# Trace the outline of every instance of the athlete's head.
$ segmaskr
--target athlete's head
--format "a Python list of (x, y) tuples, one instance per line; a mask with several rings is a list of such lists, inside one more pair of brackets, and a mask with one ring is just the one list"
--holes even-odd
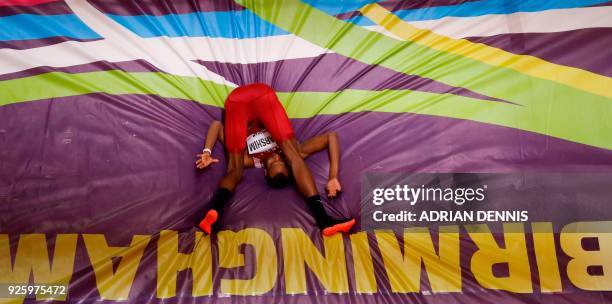
[(265, 177), (267, 184), (273, 188), (279, 189), (284, 187), (288, 185), (291, 180), (289, 168), (284, 158), (277, 154), (278, 153), (274, 153), (265, 160)]

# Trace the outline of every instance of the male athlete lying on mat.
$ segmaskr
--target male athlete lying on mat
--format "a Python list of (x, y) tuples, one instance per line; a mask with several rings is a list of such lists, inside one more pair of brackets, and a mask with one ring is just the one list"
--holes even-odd
[(196, 166), (201, 169), (219, 161), (211, 157), (211, 151), (217, 138), (224, 142), (226, 150), (229, 155), (227, 171), (211, 200), (211, 208), (198, 226), (209, 235), (212, 230), (212, 225), (216, 222), (229, 198), (242, 177), (244, 167), (265, 167), (265, 177), (268, 184), (275, 188), (281, 188), (288, 184), (292, 175), (301, 194), (305, 197), (308, 208), (314, 217), (318, 226), (326, 236), (341, 232), (347, 233), (355, 223), (354, 219), (336, 220), (327, 215), (309, 169), (303, 159), (313, 153), (329, 148), (330, 162), (330, 173), (327, 188), (329, 197), (334, 197), (341, 189), (338, 179), (339, 144), (335, 133), (328, 133), (314, 137), (300, 144), (296, 141), (291, 124), (273, 89), (264, 84), (251, 84), (236, 88), (228, 96), (225, 103), (225, 132), (220, 131), (223, 126), (218, 121), (213, 123), (209, 129), (203, 153), (198, 155)]

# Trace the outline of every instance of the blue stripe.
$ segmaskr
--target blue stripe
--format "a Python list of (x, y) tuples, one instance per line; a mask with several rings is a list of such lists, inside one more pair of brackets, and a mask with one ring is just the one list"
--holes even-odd
[(268, 36), (288, 34), (289, 33), (262, 19), (250, 11), (246, 10), (241, 11), (221, 12), (201, 12), (185, 14), (172, 14), (161, 16), (142, 15), (134, 16), (108, 15), (114, 20), (132, 31), (142, 37), (151, 37), (166, 36), (173, 37), (188, 36), (197, 37), (201, 36), (231, 38), (252, 38)]
[(20, 14), (4, 17), (0, 17), (0, 41), (24, 40), (48, 38), (51, 37), (66, 37), (80, 39), (90, 39), (101, 38), (98, 34), (89, 29), (78, 17), (73, 14), (55, 15), (43, 15)]
[(304, 2), (330, 15), (335, 15), (348, 12), (355, 11), (368, 4), (383, 1), (381, 0), (301, 0)]
[[(143, 37), (151, 37), (166, 36), (172, 37), (187, 36), (199, 36), (233, 38), (252, 38), (288, 34), (287, 32), (262, 19), (248, 10), (226, 12), (199, 12), (187, 14), (172, 14), (161, 16), (152, 16), (148, 15), (130, 16), (108, 15), (117, 22)], [(532, 0), (528, 1), (514, 0), (485, 0), (450, 6), (431, 7), (419, 9), (403, 10), (395, 12), (402, 19), (408, 21), (431, 20), (446, 17), (465, 17), (480, 16), (490, 14), (508, 14), (518, 12), (531, 12), (554, 9), (581, 7), (605, 3), (610, 0)], [(46, 15), (19, 14), (0, 18), (0, 41), (40, 39), (58, 36), (79, 39), (96, 39), (101, 37), (90, 29), (74, 14)], [(339, 2), (327, 0), (304, 0), (310, 4), (330, 14), (335, 14), (356, 9), (374, 0), (360, 0)], [(361, 16), (346, 20), (360, 25), (374, 25), (369, 19)]]
[[(584, 7), (608, 2), (611, 0), (513, 0), (485, 0), (481, 1), (469, 2), (457, 5), (432, 7), (418, 9), (400, 10), (393, 12), (404, 21), (414, 21), (433, 20), (448, 17), (470, 17), (494, 14), (510, 14), (520, 12), (534, 12), (555, 9), (559, 9)], [(374, 25), (374, 23), (364, 16), (360, 16), (351, 18), (345, 21), (364, 26)]]

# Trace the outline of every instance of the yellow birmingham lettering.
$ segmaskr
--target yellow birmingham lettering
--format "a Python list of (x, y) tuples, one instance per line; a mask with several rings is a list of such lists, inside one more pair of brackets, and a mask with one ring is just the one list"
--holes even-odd
[(358, 293), (367, 293), (372, 294), (377, 292), (377, 285), (375, 277), (373, 263), (368, 241), (368, 235), (364, 231), (350, 235), (352, 255), (353, 257), (353, 264), (356, 283), (356, 289)]
[[(61, 285), (68, 286), (73, 272), (78, 234), (58, 234), (56, 237), (52, 264), (50, 263), (45, 234), (24, 234), (20, 236), (14, 263), (14, 267), (11, 267), (10, 247), (8, 235), (4, 234), (0, 234), (0, 279), (0, 283), (23, 284), (27, 284), (32, 272), (34, 284)], [(53, 299), (58, 300), (65, 300), (66, 295), (37, 295), (37, 300)]]
[(256, 274), (250, 279), (221, 279), (221, 292), (225, 294), (240, 295), (259, 295), (269, 292), (274, 286), (276, 282), (277, 272), (277, 259), (276, 248), (274, 242), (269, 234), (262, 229), (249, 228), (237, 232), (227, 231), (223, 231), (218, 234), (219, 258), (219, 266), (225, 268), (233, 268), (245, 266), (244, 256), (240, 251), (241, 244), (249, 244), (255, 249), (256, 259)]
[[(577, 222), (566, 225), (562, 230), (560, 236), (560, 243), (561, 247), (566, 254), (572, 258), (568, 263), (567, 268), (567, 274), (570, 281), (577, 287), (586, 290), (608, 291), (612, 290), (612, 222), (608, 221), (600, 222)], [(582, 240), (586, 238), (596, 238), (598, 242), (599, 246), (598, 250), (585, 250), (582, 245)], [(588, 267), (592, 266), (598, 266), (603, 270), (603, 274), (589, 274)]]
[[(149, 242), (151, 236), (145, 235), (134, 235), (129, 247), (109, 247), (103, 234), (82, 234), (84, 242), (93, 267), (96, 283), (101, 299), (106, 300), (128, 300), (129, 293), (145, 248)], [(116, 272), (113, 271), (113, 258), (119, 257), (120, 259)]]
[(177, 272), (188, 269), (192, 271), (193, 280), (192, 287), (192, 296), (197, 297), (197, 296), (212, 295), (212, 262), (210, 237), (204, 235), (200, 232), (195, 232), (195, 245), (191, 254), (178, 253), (178, 232), (169, 230), (162, 230), (160, 234), (157, 251), (158, 260), (157, 271), (157, 298), (170, 298), (176, 296), (176, 290)]
[(348, 279), (342, 235), (337, 234), (331, 237), (324, 237), (323, 241), (325, 257), (321, 253), (302, 229), (294, 228), (282, 228), (281, 233), (284, 261), (285, 278), (286, 292), (290, 294), (306, 293), (307, 288), (306, 284), (305, 263), (318, 279), (326, 290), (332, 293), (348, 293)]
[(431, 236), (428, 228), (408, 228), (404, 230), (404, 255), (402, 255), (396, 236), (392, 231), (379, 231), (375, 232), (389, 281), (393, 292), (406, 293), (420, 291), (421, 262), (424, 264), (430, 283), (433, 292), (461, 292), (461, 271), (459, 249), (459, 235), (457, 226), (440, 227), (439, 236), (439, 254), (436, 254)]
[[(508, 224), (504, 224), (504, 248), (500, 248), (490, 231), (487, 225), (470, 225), (465, 227), (478, 249), (473, 255), (471, 261), (471, 269), (477, 282), (484, 288), (505, 290), (518, 293), (531, 293), (533, 289), (531, 279), (531, 274), (523, 225), (519, 223), (512, 223)], [(498, 277), (493, 274), (493, 264), (507, 264), (508, 268), (508, 276), (504, 277)]]
[(533, 238), (535, 255), (537, 266), (541, 291), (545, 293), (556, 292), (562, 291), (562, 286), (558, 263), (552, 224), (553, 223), (548, 222), (544, 223), (532, 223)]

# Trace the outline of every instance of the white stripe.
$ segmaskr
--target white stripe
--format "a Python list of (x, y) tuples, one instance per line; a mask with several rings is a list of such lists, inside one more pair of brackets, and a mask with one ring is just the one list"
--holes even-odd
[(128, 61), (140, 59), (147, 61), (168, 73), (184, 76), (197, 76), (208, 79), (208, 75), (201, 75), (206, 69), (201, 65), (192, 63), (191, 60), (211, 61), (246, 64), (251, 63), (277, 61), (288, 59), (314, 57), (327, 52), (326, 50), (293, 35), (284, 35), (261, 38), (245, 39), (236, 39), (197, 37), (155, 38), (143, 39), (135, 43), (126, 43), (120, 44), (108, 39), (89, 42), (78, 42), (70, 41), (49, 46), (22, 50), (0, 49), (0, 58), (3, 58), (0, 68), (0, 74), (6, 74), (25, 70), (41, 66), (60, 67), (65, 67), (105, 60), (111, 62)]
[[(127, 61), (141, 59), (150, 62), (166, 72), (179, 75), (196, 76), (194, 70), (176, 70), (175, 66), (184, 67), (186, 63), (192, 60), (196, 60), (246, 64), (251, 63), (277, 61), (289, 59), (315, 57), (328, 51), (293, 35), (281, 35), (262, 38), (244, 39), (211, 38), (203, 37), (150, 38), (141, 40), (137, 43), (121, 44), (106, 39), (98, 41), (86, 42), (69, 41), (54, 45), (24, 50), (0, 49), (0, 58), (4, 58), (0, 64), (0, 74), (16, 72), (40, 66), (63, 67), (78, 65), (104, 60), (111, 62)], [(135, 51), (137, 47), (147, 51)]]
[[(612, 27), (612, 7), (587, 7), (585, 8), (559, 9), (536, 12), (523, 12), (504, 15), (488, 15), (473, 17), (447, 17), (435, 20), (421, 21), (408, 21), (409, 24), (422, 29), (428, 29), (438, 34), (454, 38), (481, 37), (515, 33), (547, 33), (567, 31), (588, 28)], [(377, 25), (375, 26), (366, 26), (367, 29), (379, 32), (394, 38), (399, 39)]]
[[(179, 75), (196, 76), (195, 71), (189, 69), (185, 70), (178, 70), (174, 67), (184, 67), (186, 63), (192, 60), (212, 61), (244, 64), (249, 63), (266, 62), (318, 56), (328, 51), (293, 35), (284, 35), (261, 38), (245, 39), (236, 39), (197, 37), (155, 38), (143, 39), (136, 43), (129, 43), (119, 44), (108, 39), (89, 42), (78, 42), (70, 41), (43, 47), (22, 50), (0, 49), (0, 58), (4, 59), (0, 65), (0, 74), (16, 72), (40, 66), (63, 67), (89, 63), (104, 60), (111, 62), (126, 61), (142, 59), (150, 62), (166, 72)], [(135, 51), (138, 47), (147, 51)]]
[[(196, 60), (246, 64), (251, 63), (278, 61), (288, 59), (315, 57), (329, 51), (294, 35), (284, 35), (245, 39), (198, 37), (160, 37), (144, 39), (135, 35), (91, 7), (84, 6), (88, 2), (77, 0), (68, 0), (69, 5), (90, 27), (103, 36), (104, 40), (88, 42), (78, 42), (70, 41), (49, 46), (23, 50), (0, 49), (0, 58), (4, 59), (0, 65), (0, 74), (12, 73), (42, 66), (65, 67), (105, 60), (111, 62), (128, 61), (140, 59), (149, 62), (165, 72), (182, 76), (194, 76), (234, 86), (222, 77), (191, 61)], [(409, 22), (417, 27), (431, 29), (437, 33), (456, 38), (480, 36), (488, 36), (511, 33), (554, 32), (597, 27), (612, 27), (612, 7), (593, 7), (589, 8), (563, 9), (529, 13), (518, 13), (507, 15), (492, 15), (464, 18), (447, 17), (440, 20)], [(394, 36), (378, 26), (367, 27), (393, 37)]]
[(0, 58), (3, 58), (0, 68), (0, 74), (13, 73), (41, 66), (58, 67), (67, 67), (101, 61), (118, 62), (122, 61), (145, 60), (165, 72), (181, 76), (194, 76), (231, 86), (236, 86), (219, 75), (192, 61), (197, 60), (236, 63), (255, 63), (316, 56), (326, 52), (326, 50), (294, 35), (271, 36), (262, 38), (240, 39), (200, 37), (172, 37), (141, 38), (104, 15), (85, 1), (79, 0), (67, 0), (68, 5), (90, 28), (102, 36), (104, 40), (85, 42), (69, 41), (49, 46), (23, 50), (0, 49)]
[[(185, 59), (177, 54), (176, 49), (166, 43), (158, 43), (152, 45), (122, 26), (118, 24), (87, 2), (82, 0), (67, 0), (66, 2), (77, 16), (94, 31), (104, 38), (106, 42), (112, 44), (116, 50), (132, 58), (144, 59), (161, 70), (171, 74), (186, 76), (194, 76), (225, 85), (236, 86), (221, 76), (208, 70), (203, 66)], [(149, 52), (151, 47), (158, 51), (154, 53)]]

